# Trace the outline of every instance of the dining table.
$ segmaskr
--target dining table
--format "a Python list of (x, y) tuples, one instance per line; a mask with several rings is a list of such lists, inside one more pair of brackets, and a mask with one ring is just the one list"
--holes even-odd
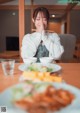
[[(75, 87), (79, 88), (80, 90), (80, 63), (58, 63), (56, 64), (60, 65), (62, 70), (60, 75), (64, 81), (66, 83)], [(22, 76), (23, 71), (19, 70), (18, 66), (19, 67), (22, 63), (15, 63), (14, 74), (13, 76), (5, 76), (3, 72), (1, 62), (0, 64), (0, 93), (7, 89), (8, 88), (14, 85), (20, 83), (18, 82), (22, 82), (20, 80), (21, 74)]]

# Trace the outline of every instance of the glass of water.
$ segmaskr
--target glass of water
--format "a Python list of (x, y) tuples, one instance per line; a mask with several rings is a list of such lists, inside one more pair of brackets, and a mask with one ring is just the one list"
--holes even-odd
[(3, 59), (2, 61), (1, 59), (2, 68), (5, 76), (13, 76), (14, 72), (15, 60), (13, 59)]

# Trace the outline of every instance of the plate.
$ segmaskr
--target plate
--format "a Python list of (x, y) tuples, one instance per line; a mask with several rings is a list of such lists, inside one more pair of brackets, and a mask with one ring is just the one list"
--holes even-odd
[[(38, 67), (42, 66), (46, 66), (50, 68), (52, 68), (52, 69), (51, 73), (56, 72), (62, 69), (60, 65), (50, 63), (46, 64), (39, 63), (35, 63)], [(23, 64), (21, 64), (18, 68), (19, 70), (24, 71), (26, 70), (27, 71), (29, 65)]]
[[(52, 83), (54, 87), (58, 88), (57, 89), (61, 88), (69, 91), (75, 95), (75, 98), (71, 104), (66, 107), (61, 109), (61, 110), (53, 112), (56, 113), (80, 113), (80, 90), (75, 87), (72, 86), (65, 83)], [(19, 108), (17, 108), (11, 103), (12, 97), (12, 89), (16, 87), (21, 87), (21, 84), (17, 84), (19, 85), (16, 85), (7, 89), (3, 92), (0, 94), (0, 106), (6, 106), (7, 108), (7, 113), (29, 113), (27, 112), (26, 112), (23, 110)], [(43, 83), (44, 85), (45, 82), (41, 82), (41, 85)]]

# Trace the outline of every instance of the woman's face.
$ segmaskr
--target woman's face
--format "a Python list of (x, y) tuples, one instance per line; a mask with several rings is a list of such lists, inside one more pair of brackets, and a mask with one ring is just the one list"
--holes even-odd
[(44, 29), (44, 31), (47, 27), (47, 20), (43, 13), (41, 12), (40, 11), (37, 15), (36, 19), (34, 21), (35, 26), (37, 30)]

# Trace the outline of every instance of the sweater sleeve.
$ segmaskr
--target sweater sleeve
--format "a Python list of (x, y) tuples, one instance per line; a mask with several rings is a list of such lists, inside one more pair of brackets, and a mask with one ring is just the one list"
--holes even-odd
[(60, 40), (59, 36), (55, 33), (51, 33), (50, 35), (49, 33), (49, 37), (45, 36), (45, 40), (44, 43), (49, 52), (49, 56), (54, 58), (55, 59), (60, 59), (61, 56), (64, 51), (64, 49), (60, 42)]
[[(28, 34), (24, 36), (22, 42), (21, 52), (21, 56), (23, 59), (28, 57), (32, 57), (35, 56), (37, 49), (38, 46), (40, 42), (38, 38), (37, 39), (31, 36), (33, 35), (30, 34)], [(35, 42), (35, 40), (36, 40), (36, 41)]]

